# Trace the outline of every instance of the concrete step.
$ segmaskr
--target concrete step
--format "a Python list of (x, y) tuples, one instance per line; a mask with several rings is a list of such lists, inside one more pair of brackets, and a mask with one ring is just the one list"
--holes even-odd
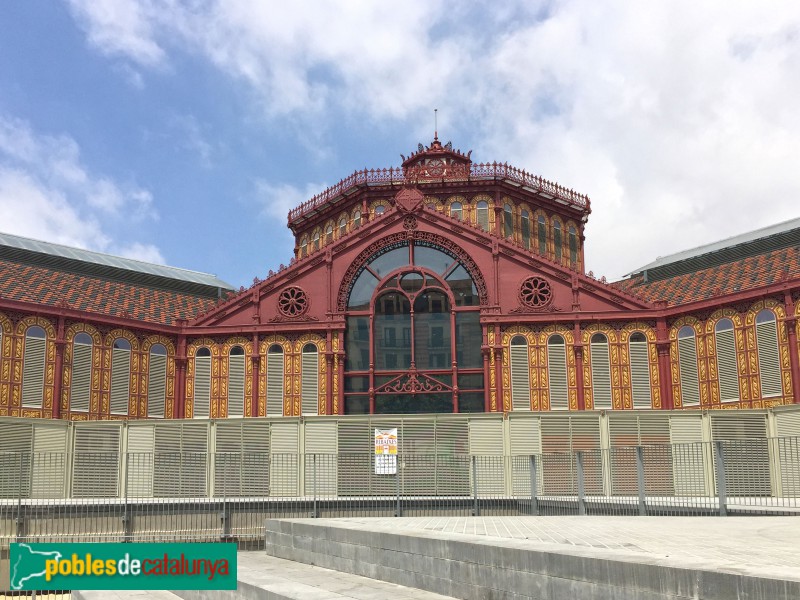
[(238, 589), (234, 591), (175, 591), (176, 596), (186, 600), (360, 600), (452, 600), (451, 597), (369, 578), (269, 556), (261, 552), (239, 552), (238, 557)]
[(180, 597), (173, 593), (168, 591), (152, 590), (132, 590), (102, 591), (72, 591), (72, 600), (180, 600)]

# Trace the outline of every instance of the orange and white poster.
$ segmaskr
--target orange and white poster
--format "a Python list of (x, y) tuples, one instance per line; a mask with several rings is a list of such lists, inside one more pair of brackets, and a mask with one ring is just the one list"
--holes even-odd
[(375, 474), (397, 474), (397, 461), (398, 439), (397, 428), (385, 429), (380, 429), (376, 428), (374, 436), (375, 442)]

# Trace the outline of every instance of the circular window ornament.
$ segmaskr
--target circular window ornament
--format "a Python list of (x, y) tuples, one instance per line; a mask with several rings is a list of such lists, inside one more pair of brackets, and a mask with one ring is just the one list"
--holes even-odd
[(523, 281), (520, 288), (520, 299), (523, 305), (532, 308), (540, 308), (545, 306), (551, 302), (553, 297), (552, 289), (548, 281), (541, 277), (537, 276), (532, 276)]
[(281, 292), (278, 298), (278, 307), (279, 311), (283, 316), (291, 318), (303, 315), (309, 309), (309, 300), (307, 295), (301, 288), (292, 286), (285, 289)]

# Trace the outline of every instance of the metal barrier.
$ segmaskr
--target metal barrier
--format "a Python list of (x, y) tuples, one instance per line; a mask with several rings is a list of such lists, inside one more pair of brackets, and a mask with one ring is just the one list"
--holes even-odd
[(87, 541), (235, 541), (243, 547), (256, 547), (263, 542), (263, 523), (265, 518), (513, 515), (800, 515), (800, 437), (626, 447), (520, 456), (440, 454), (400, 454), (393, 458), (368, 454), (175, 453), (0, 453), (0, 590), (8, 583), (8, 554), (10, 542)]

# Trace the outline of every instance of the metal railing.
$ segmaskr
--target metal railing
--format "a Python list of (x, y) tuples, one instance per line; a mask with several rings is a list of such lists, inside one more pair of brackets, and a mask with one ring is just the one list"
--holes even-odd
[(263, 540), (263, 523), (265, 518), (514, 515), (800, 515), (800, 437), (791, 437), (597, 449), (527, 455), (402, 454), (389, 458), (367, 454), (177, 453), (0, 453), (0, 590), (7, 580), (9, 544), (16, 541), (40, 542), (71, 541), (235, 541), (244, 547), (257, 547)]

